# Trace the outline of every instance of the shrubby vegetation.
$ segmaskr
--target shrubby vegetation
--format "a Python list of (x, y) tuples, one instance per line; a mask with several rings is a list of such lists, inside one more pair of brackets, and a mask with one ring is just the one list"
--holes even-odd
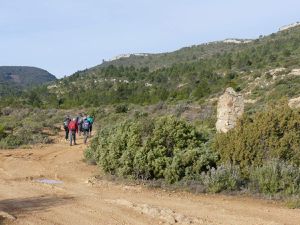
[(225, 134), (214, 135), (214, 131), (206, 126), (196, 126), (176, 117), (167, 116), (150, 118), (147, 114), (142, 117), (136, 110), (130, 120), (124, 120), (129, 114), (115, 114), (123, 118), (113, 125), (109, 123), (100, 130), (85, 153), (85, 157), (90, 161), (97, 163), (105, 172), (115, 176), (130, 179), (138, 179), (156, 181), (191, 188), (198, 186), (200, 191), (213, 193), (242, 191), (261, 194), (275, 197), (300, 196), (299, 142), (300, 138), (299, 131), (300, 114), (297, 110), (293, 110), (280, 101), (278, 106), (271, 105), (264, 110), (251, 114), (246, 114), (239, 122), (236, 128)]
[(265, 110), (252, 115), (245, 115), (239, 122), (236, 128), (225, 134), (220, 134), (215, 137), (214, 149), (220, 154), (221, 162), (230, 163), (234, 165), (239, 165), (245, 174), (249, 173), (250, 166), (262, 166), (266, 160), (276, 159), (288, 162), (298, 166), (300, 165), (300, 115), (298, 111), (290, 109), (287, 105), (281, 103), (277, 106), (270, 106)]
[(249, 186), (252, 191), (257, 192), (263, 193), (268, 195), (272, 195), (281, 194), (285, 196), (291, 195), (295, 195), (300, 194), (300, 170), (299, 166), (295, 166), (284, 161), (275, 160), (271, 160), (265, 162), (262, 166), (258, 167), (252, 167), (250, 174), (250, 182)]
[(128, 111), (128, 106), (124, 104), (118, 104), (120, 105), (116, 105), (115, 108), (115, 112), (118, 113), (127, 113)]
[(60, 124), (64, 115), (64, 112), (56, 110), (50, 110), (32, 109), (28, 108), (24, 109), (18, 108), (19, 109), (11, 108), (2, 108), (0, 116), (0, 148), (16, 148), (21, 146), (42, 143), (49, 143), (52, 141), (51, 136), (55, 135), (60, 129)]
[(208, 192), (213, 193), (217, 193), (223, 191), (232, 191), (239, 190), (243, 183), (240, 173), (240, 168), (237, 166), (233, 166), (229, 164), (222, 164), (215, 168), (214, 167), (210, 169), (207, 173), (202, 173), (200, 181), (201, 181), (205, 188), (205, 191)]
[(202, 171), (207, 171), (210, 167), (215, 166), (217, 155), (210, 151), (208, 145), (208, 140), (191, 125), (181, 120), (176, 119), (173, 117), (161, 117), (156, 119), (150, 119), (134, 121), (129, 121), (113, 126), (102, 129), (92, 143), (90, 149), (87, 150), (86, 155), (91, 161), (91, 157), (98, 163), (105, 172), (126, 178), (130, 177), (144, 179), (165, 179), (167, 182), (172, 183), (185, 179), (194, 179), (200, 176)]

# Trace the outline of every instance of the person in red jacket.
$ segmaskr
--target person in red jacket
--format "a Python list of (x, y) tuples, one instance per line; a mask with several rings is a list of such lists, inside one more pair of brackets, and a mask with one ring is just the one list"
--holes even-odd
[(68, 129), (69, 127), (70, 139), (70, 146), (72, 146), (72, 143), (73, 141), (75, 146), (76, 144), (76, 133), (78, 133), (78, 127), (77, 123), (76, 118), (73, 118), (71, 122), (69, 122)]

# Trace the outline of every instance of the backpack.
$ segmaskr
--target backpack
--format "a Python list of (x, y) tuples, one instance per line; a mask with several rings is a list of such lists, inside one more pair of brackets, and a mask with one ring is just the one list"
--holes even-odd
[(88, 120), (84, 120), (86, 121), (83, 121), (82, 128), (85, 130), (89, 130), (90, 126), (90, 122)]
[(73, 131), (77, 130), (76, 129), (76, 122), (75, 121), (71, 121), (69, 125), (69, 129)]
[(69, 120), (65, 120), (63, 124), (64, 128), (67, 129), (69, 124)]
[(92, 117), (88, 117), (87, 120), (91, 123), (89, 124), (93, 124), (94, 121)]
[(83, 122), (83, 120), (80, 116), (77, 123), (79, 125), (81, 125)]

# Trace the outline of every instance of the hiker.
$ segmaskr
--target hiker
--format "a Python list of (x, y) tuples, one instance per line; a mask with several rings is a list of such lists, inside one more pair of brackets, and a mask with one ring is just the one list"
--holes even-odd
[(89, 121), (90, 124), (89, 133), (90, 138), (92, 134), (92, 126), (94, 121), (93, 116), (92, 118), (89, 114), (87, 117), (88, 122)]
[(71, 120), (69, 116), (66, 116), (64, 121), (63, 125), (65, 132), (65, 139), (68, 140), (69, 138), (69, 128), (68, 127)]
[(83, 117), (82, 113), (79, 113), (79, 116), (77, 118), (77, 122), (79, 134), (80, 137), (82, 132), (83, 132), (82, 125), (83, 121)]
[(78, 133), (78, 129), (77, 120), (76, 118), (73, 118), (72, 122), (71, 120), (68, 126), (70, 134), (70, 146), (72, 146), (72, 143), (73, 141), (75, 146), (76, 144), (76, 133)]
[(91, 126), (90, 122), (86, 117), (83, 121), (82, 126), (84, 138), (84, 144), (88, 143), (87, 142), (87, 139), (89, 135), (90, 130), (90, 126)]

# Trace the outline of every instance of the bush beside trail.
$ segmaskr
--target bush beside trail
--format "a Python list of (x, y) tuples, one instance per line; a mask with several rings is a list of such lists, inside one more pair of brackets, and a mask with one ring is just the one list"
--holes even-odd
[(299, 169), (300, 157), (300, 113), (285, 105), (281, 107), (268, 107), (267, 110), (244, 116), (239, 122), (236, 128), (225, 134), (214, 135), (210, 129), (198, 129), (190, 123), (172, 116), (157, 117), (152, 119), (148, 116), (126, 120), (116, 125), (108, 124), (100, 130), (85, 153), (86, 159), (98, 164), (104, 172), (123, 178), (149, 180), (190, 189), (198, 189), (204, 192), (218, 193), (224, 191), (241, 191), (251, 193), (257, 193), (269, 196), (284, 197), (292, 196), (296, 198), (300, 197), (300, 173)]
[(263, 166), (266, 161), (275, 159), (287, 162), (291, 164), (299, 166), (300, 164), (300, 115), (298, 111), (290, 109), (287, 105), (281, 106), (269, 107), (265, 110), (252, 115), (245, 115), (239, 122), (235, 129), (232, 130), (225, 134), (217, 134), (214, 144), (214, 149), (220, 154), (220, 158), (222, 162), (240, 166), (245, 176), (249, 176), (249, 168), (252, 166)]
[(264, 165), (260, 167), (252, 167), (251, 169), (249, 187), (253, 192), (262, 193), (268, 195), (277, 195), (279, 194), (284, 196), (295, 195), (300, 195), (300, 168), (283, 161), (272, 160), (264, 163)]
[(171, 117), (161, 117), (156, 119), (150, 119), (124, 122), (118, 125), (103, 128), (94, 139), (90, 147), (85, 154), (89, 160), (95, 160), (105, 172), (115, 175), (127, 178), (152, 179), (165, 179), (168, 183), (173, 183), (185, 179), (195, 179), (200, 176), (202, 171), (208, 171), (210, 167), (215, 166), (217, 155), (210, 151), (208, 147), (208, 140), (191, 125), (184, 121)]
[(300, 116), (299, 111), (289, 108), (287, 104), (280, 103), (278, 106), (270, 105), (264, 110), (251, 115), (246, 115), (240, 120), (235, 128), (225, 134), (217, 134), (212, 145), (214, 151), (219, 153), (220, 160), (218, 164), (229, 164), (235, 167), (239, 168), (243, 187), (253, 193), (260, 193), (271, 196), (289, 196), (300, 195), (300, 171), (299, 167), (300, 163)]

